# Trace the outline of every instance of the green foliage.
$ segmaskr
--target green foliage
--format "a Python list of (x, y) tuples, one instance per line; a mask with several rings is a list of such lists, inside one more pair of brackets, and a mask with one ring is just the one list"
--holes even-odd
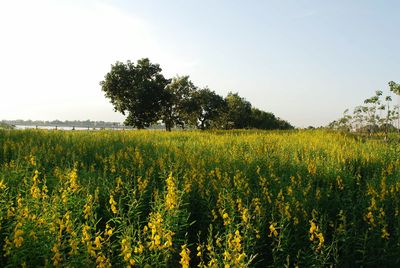
[[(385, 133), (386, 137), (389, 132), (400, 130), (400, 105), (391, 105), (392, 97), (390, 94), (383, 96), (383, 91), (377, 90), (373, 96), (364, 100), (364, 105), (357, 106), (354, 108), (353, 115), (349, 114), (349, 110), (347, 108), (341, 118), (330, 123), (329, 127), (333, 129), (338, 129), (344, 131), (352, 131), (372, 133), (381, 132)], [(399, 95), (400, 91), (400, 86), (392, 81), (389, 84), (390, 92)], [(397, 128), (395, 125), (397, 120)]]
[(397, 95), (400, 95), (400, 84), (393, 82), (395, 81), (391, 81), (387, 84), (389, 84), (390, 91), (391, 91)]
[(147, 127), (156, 122), (159, 118), (164, 88), (168, 84), (168, 80), (164, 78), (161, 73), (161, 69), (158, 64), (152, 64), (147, 58), (139, 60), (136, 65), (128, 60), (126, 64), (118, 62), (111, 66), (111, 71), (105, 75), (104, 80), (100, 82), (102, 89), (105, 93), (106, 97), (109, 98), (115, 109), (125, 115), (127, 113), (125, 124), (134, 126), (140, 129)]
[(275, 115), (271, 113), (265, 112), (256, 108), (252, 108), (251, 113), (251, 115), (249, 123), (249, 127), (252, 128), (269, 130), (276, 129), (283, 129), (281, 130), (293, 129), (294, 127), (290, 125), (290, 123), (281, 119), (275, 117)]
[(166, 129), (170, 131), (172, 127), (176, 125), (184, 128), (189, 125), (192, 117), (193, 109), (193, 95), (196, 90), (194, 84), (190, 81), (188, 76), (178, 77), (173, 78), (170, 83), (166, 86), (162, 100), (162, 111), (161, 120), (165, 123)]
[(227, 116), (226, 129), (239, 129), (248, 128), (249, 124), (252, 114), (252, 107), (251, 103), (246, 100), (238, 95), (238, 93), (234, 93), (230, 92), (226, 97), (225, 100), (227, 104)]
[(223, 98), (214, 92), (207, 88), (203, 88), (198, 90), (194, 92), (193, 97), (193, 119), (192, 123), (198, 128), (202, 130), (213, 128), (221, 128), (221, 122), (219, 121), (220, 117), (226, 110), (226, 104)]
[[(111, 66), (111, 70), (100, 83), (102, 89), (113, 105), (115, 110), (127, 116), (125, 124), (141, 129), (159, 121), (163, 122), (167, 131), (171, 131), (173, 127), (177, 126), (181, 128), (194, 127), (204, 130), (212, 128), (217, 129), (236, 129), (253, 128), (272, 129), (276, 128), (283, 129), (288, 129), (293, 127), (285, 121), (278, 119), (272, 122), (263, 115), (256, 115), (258, 119), (252, 120), (252, 108), (250, 103), (236, 93), (229, 93), (225, 99), (208, 88), (199, 89), (190, 81), (188, 76), (178, 76), (168, 80), (161, 73), (161, 69), (158, 64), (153, 64), (146, 58), (138, 61), (136, 65), (130, 61), (126, 63), (117, 62)], [(255, 125), (259, 123), (263, 125)]]
[(15, 127), (15, 126), (0, 122), (0, 129), (14, 129)]

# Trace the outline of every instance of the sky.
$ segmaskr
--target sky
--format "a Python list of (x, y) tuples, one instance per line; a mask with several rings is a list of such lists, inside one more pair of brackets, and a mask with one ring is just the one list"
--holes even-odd
[(298, 127), (325, 125), (341, 116), (346, 107), (351, 109), (360, 104), (377, 90), (388, 90), (387, 83), (392, 80), (400, 82), (400, 15), (400, 1), (344, 0), (333, 1), (279, 0), (274, 1), (204, 0), (134, 1), (110, 0), (34, 0), (0, 0), (0, 119), (65, 120), (98, 120), (123, 122), (124, 116), (113, 111), (113, 107), (104, 96), (99, 83), (116, 61), (135, 61), (146, 57), (161, 66), (164, 76), (188, 75), (197, 87), (208, 87), (224, 97), (229, 91), (237, 92), (255, 107), (272, 113)]

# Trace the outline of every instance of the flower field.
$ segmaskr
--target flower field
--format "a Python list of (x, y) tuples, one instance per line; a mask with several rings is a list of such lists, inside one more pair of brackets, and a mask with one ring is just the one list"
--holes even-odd
[(0, 267), (7, 267), (83, 267), (231, 267), (392, 266), (400, 265), (400, 145), (377, 139), (369, 139), (327, 131), (222, 131), (208, 132), (186, 131), (168, 133), (159, 131), (91, 131), (0, 130)]

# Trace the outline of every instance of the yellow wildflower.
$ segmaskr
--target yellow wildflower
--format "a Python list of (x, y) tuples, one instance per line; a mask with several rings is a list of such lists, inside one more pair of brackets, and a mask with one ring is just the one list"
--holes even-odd
[(390, 235), (389, 232), (388, 232), (386, 227), (384, 227), (383, 226), (382, 231), (381, 237), (384, 239), (389, 239)]
[(169, 210), (176, 208), (178, 201), (177, 188), (171, 172), (166, 180), (167, 188), (166, 201), (165, 199), (166, 208)]
[(117, 204), (115, 200), (114, 199), (113, 194), (110, 194), (109, 203), (111, 207), (111, 211), (115, 214), (117, 214), (118, 211), (116, 206)]
[(181, 246), (181, 251), (180, 253), (181, 259), (179, 263), (182, 265), (182, 268), (187, 268), (189, 267), (190, 257), (190, 251), (187, 247), (185, 243), (184, 245)]
[(24, 231), (20, 229), (16, 229), (14, 233), (14, 241), (13, 239), (16, 248), (17, 248), (21, 247), (24, 240), (22, 236), (24, 233)]
[(57, 267), (59, 266), (61, 262), (62, 256), (59, 250), (60, 245), (58, 241), (57, 243), (54, 244), (51, 250), (54, 254), (52, 258), (53, 264), (53, 265)]
[(277, 223), (271, 223), (269, 227), (270, 232), (269, 237), (278, 237), (278, 233), (275, 227), (276, 227)]

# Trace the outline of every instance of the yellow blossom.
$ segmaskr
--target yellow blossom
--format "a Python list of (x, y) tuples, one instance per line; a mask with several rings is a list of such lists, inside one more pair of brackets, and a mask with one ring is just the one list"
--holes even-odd
[(276, 227), (277, 223), (271, 223), (269, 227), (270, 232), (269, 237), (278, 237), (278, 233), (275, 227)]
[(117, 204), (115, 200), (114, 201), (114, 197), (113, 194), (110, 194), (109, 203), (111, 207), (111, 211), (115, 214), (117, 214), (118, 211), (116, 206)]
[(189, 267), (190, 257), (190, 251), (187, 247), (185, 243), (184, 245), (181, 246), (181, 251), (180, 253), (181, 259), (179, 263), (182, 265), (182, 268), (187, 268)]
[(166, 208), (169, 210), (176, 208), (178, 200), (177, 189), (172, 173), (171, 172), (166, 180), (167, 188), (167, 192), (165, 200)]

